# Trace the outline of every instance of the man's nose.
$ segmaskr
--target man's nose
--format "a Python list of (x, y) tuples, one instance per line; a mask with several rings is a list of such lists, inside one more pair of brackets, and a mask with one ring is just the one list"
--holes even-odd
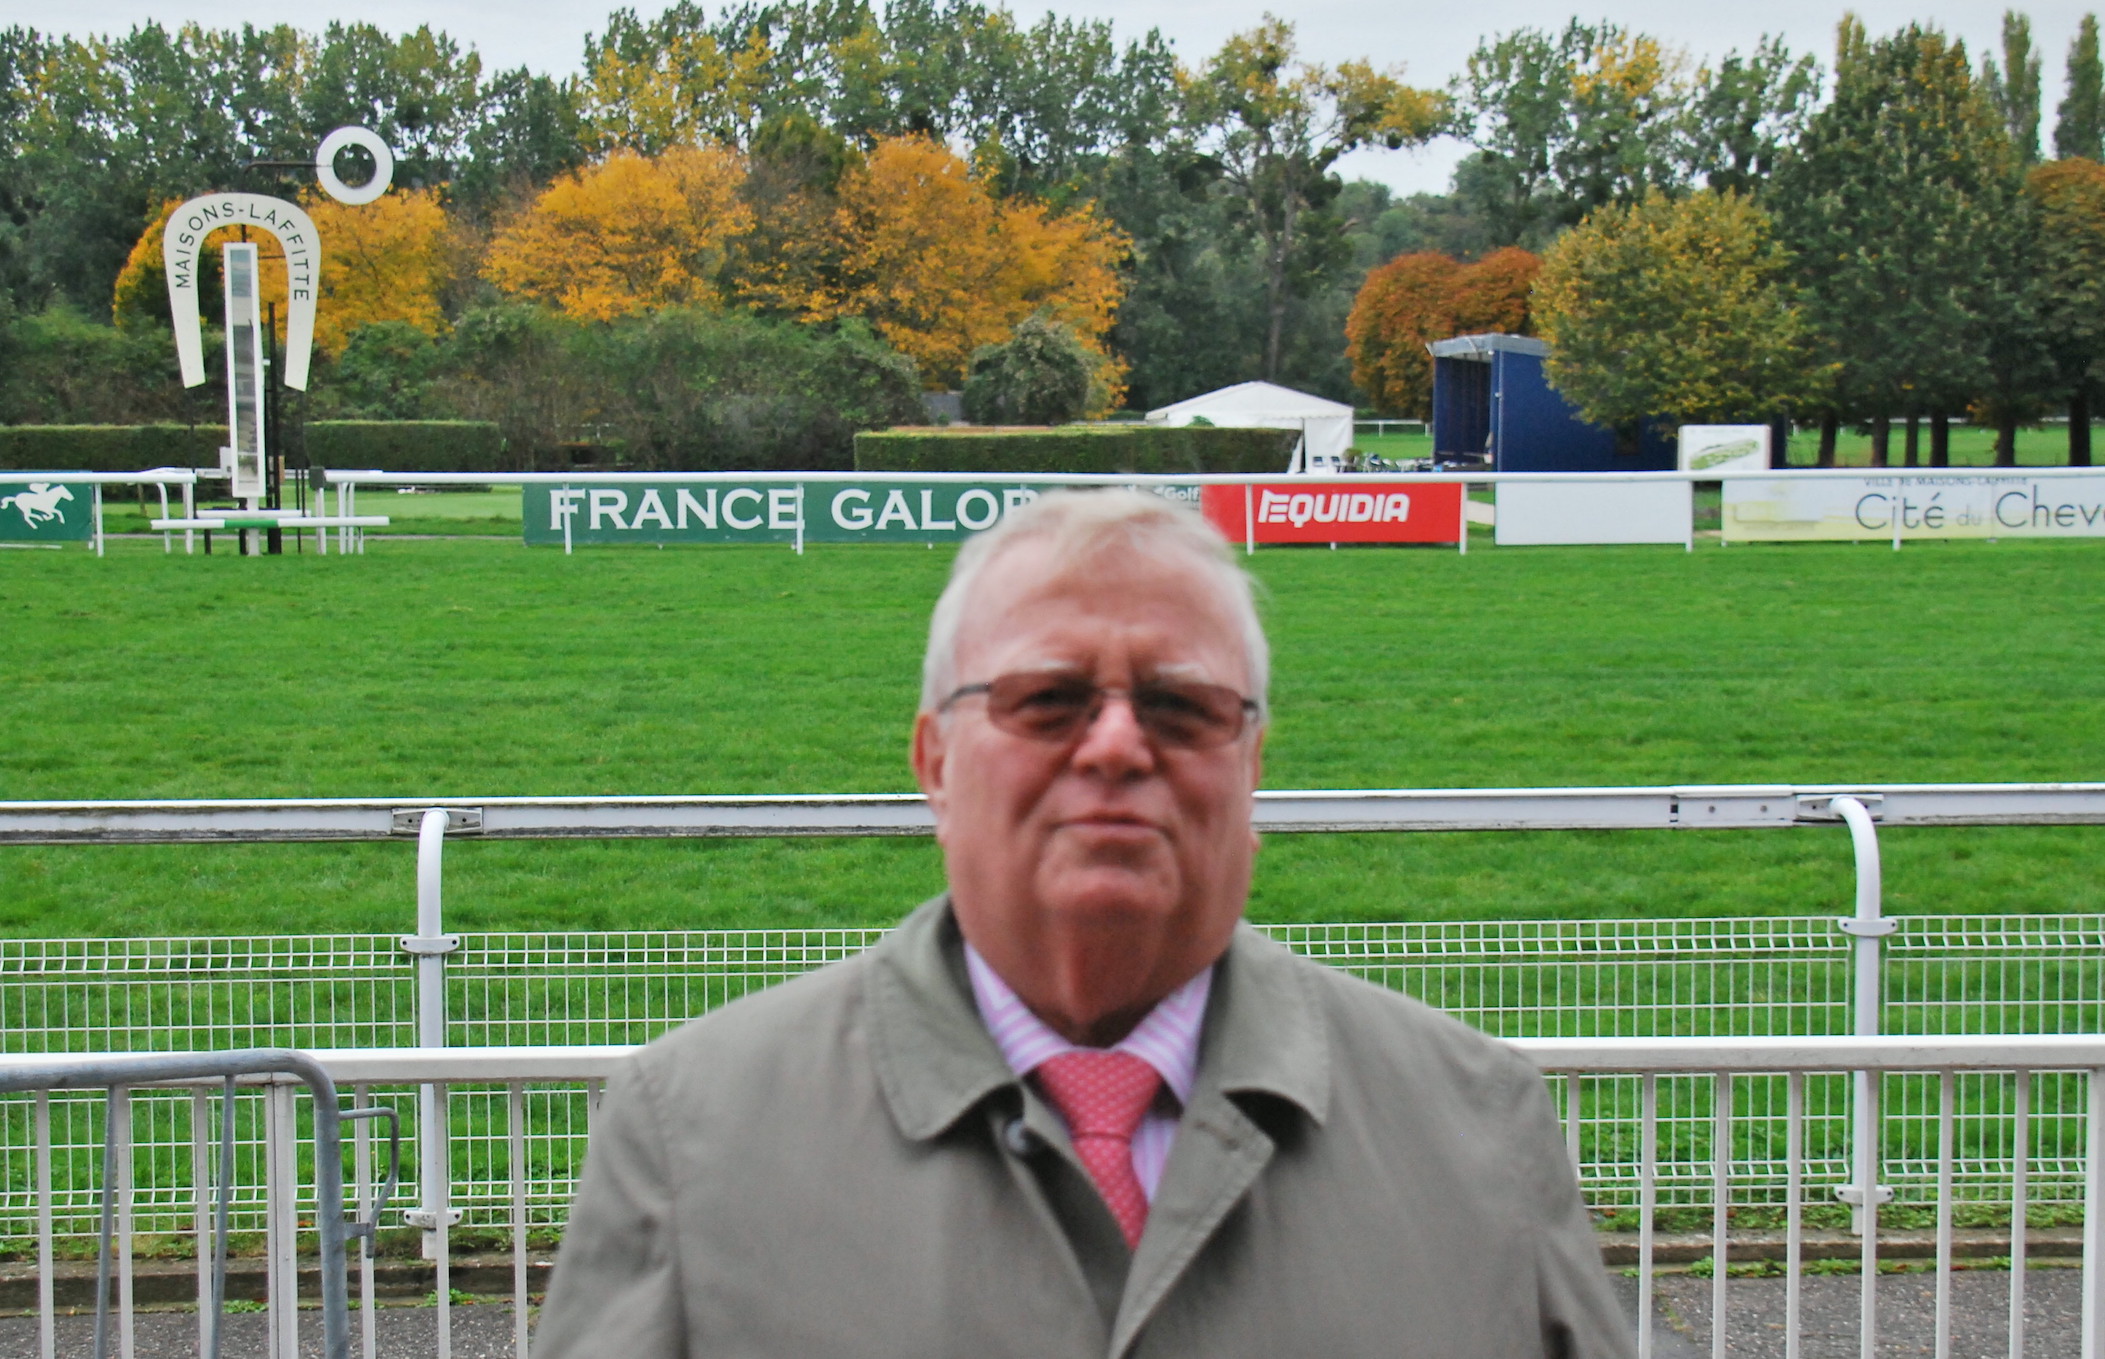
[(1071, 758), (1076, 768), (1102, 775), (1121, 777), (1152, 770), (1155, 764), (1155, 752), (1139, 720), (1130, 695), (1123, 692), (1104, 692)]

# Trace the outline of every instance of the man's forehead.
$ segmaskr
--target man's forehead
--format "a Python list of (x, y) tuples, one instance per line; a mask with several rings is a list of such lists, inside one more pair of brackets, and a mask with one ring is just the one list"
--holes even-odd
[(1056, 556), (1048, 543), (1026, 540), (989, 563), (967, 602), (958, 637), (960, 650), (1044, 651), (1048, 662), (1067, 660), (1115, 632), (1125, 641), (1143, 640), (1175, 652), (1239, 648), (1240, 627), (1224, 589), (1205, 564), (1182, 552), (1151, 552), (1120, 544), (1078, 558)]

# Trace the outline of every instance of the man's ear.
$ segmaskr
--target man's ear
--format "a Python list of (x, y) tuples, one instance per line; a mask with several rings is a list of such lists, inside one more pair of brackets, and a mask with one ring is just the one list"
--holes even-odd
[(911, 762), (917, 782), (928, 800), (937, 822), (939, 837), (946, 807), (944, 730), (940, 719), (935, 713), (923, 712), (916, 716), (911, 745)]

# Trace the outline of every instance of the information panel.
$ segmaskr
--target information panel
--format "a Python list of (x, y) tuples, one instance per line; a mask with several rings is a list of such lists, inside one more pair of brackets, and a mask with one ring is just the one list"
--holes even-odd
[(2065, 537), (2105, 536), (2105, 475), (2039, 478), (2016, 471), (1974, 475), (1756, 478), (1724, 481), (1721, 526), (1725, 541), (1791, 541), (1976, 538), (2042, 536)]
[(92, 539), (96, 490), (93, 483), (67, 483), (59, 481), (36, 480), (32, 481), (0, 481), (0, 541), (23, 543), (85, 541)]

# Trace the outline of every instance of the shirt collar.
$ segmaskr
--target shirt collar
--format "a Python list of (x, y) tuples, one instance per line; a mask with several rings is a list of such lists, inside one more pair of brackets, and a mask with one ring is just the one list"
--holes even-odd
[[(937, 1137), (980, 1102), (1018, 1082), (977, 1011), (958, 930), (945, 896), (925, 904), (860, 959), (870, 1058), (884, 1100), (902, 1134), (917, 1141)], [(1206, 1102), (1208, 1088), (1228, 1094), (1263, 1093), (1290, 1100), (1320, 1126), (1326, 1120), (1332, 1077), (1327, 1028), (1315, 992), (1314, 966), (1243, 923), (1212, 975), (1201, 1067), (1188, 1108)]]
[[(1139, 1057), (1155, 1069), (1180, 1105), (1188, 1104), (1196, 1078), (1201, 1036), (1214, 970), (1211, 964), (1160, 1001), (1112, 1050)], [(968, 941), (963, 945), (967, 970), (979, 1014), (1013, 1074), (1025, 1076), (1049, 1059), (1066, 1052), (1088, 1050), (1065, 1039), (1035, 1015)]]

